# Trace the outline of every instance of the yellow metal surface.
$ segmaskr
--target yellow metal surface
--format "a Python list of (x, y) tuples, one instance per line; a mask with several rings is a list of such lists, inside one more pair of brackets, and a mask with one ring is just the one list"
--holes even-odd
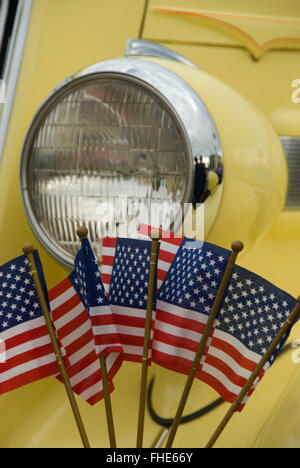
[(151, 40), (168, 40), (186, 43), (193, 43), (237, 47), (245, 47), (257, 59), (269, 50), (276, 49), (300, 49), (300, 22), (299, 18), (300, 8), (297, 3), (290, 1), (282, 3), (277, 2), (276, 7), (272, 1), (268, 0), (245, 2), (239, 2), (232, 0), (225, 2), (217, 0), (211, 1), (202, 1), (200, 5), (198, 0), (169, 0), (165, 1), (151, 0), (149, 4), (149, 12), (143, 34)]
[[(34, 0), (31, 20), (0, 172), (1, 199), (0, 204), (0, 236), (5, 246), (0, 254), (1, 264), (20, 254), (24, 241), (29, 241), (39, 248), (49, 288), (65, 277), (67, 273), (40, 245), (30, 228), (23, 209), (18, 189), (19, 160), (26, 131), (35, 112), (41, 102), (56, 85), (72, 73), (92, 63), (123, 55), (126, 39), (138, 36), (144, 6), (141, 0), (88, 1), (76, 0)], [(265, 234), (239, 260), (239, 264), (254, 271), (294, 295), (300, 294), (298, 257), (300, 253), (300, 212), (279, 213), (286, 186), (286, 170), (273, 131), (258, 112), (233, 91), (202, 73), (194, 81), (194, 86), (204, 86), (206, 103), (215, 119), (224, 151), (228, 173), (233, 174), (234, 184), (225, 179), (223, 203), (235, 221), (223, 212), (215, 226), (210, 240), (227, 246), (234, 232), (253, 241), (261, 234)], [(145, 38), (163, 39), (165, 43), (171, 43), (171, 36), (175, 38), (171, 47), (199, 64), (202, 68), (251, 100), (275, 126), (278, 133), (299, 136), (300, 107), (291, 102), (291, 81), (300, 76), (298, 51), (270, 51), (255, 63), (248, 51), (242, 48), (237, 48), (178, 43), (178, 31), (186, 27), (185, 42), (189, 40), (189, 30), (198, 35), (199, 27), (197, 18), (184, 25), (178, 15), (166, 28), (165, 16), (161, 13), (160, 27), (146, 22)], [(286, 446), (300, 446), (299, 423), (299, 389), (300, 367), (292, 362), (292, 348), (275, 362), (251, 397), (243, 412), (235, 416), (218, 442), (219, 447)], [(81, 447), (80, 441), (62, 385), (52, 377), (0, 396), (0, 447)], [(134, 447), (136, 435), (140, 370), (137, 364), (124, 363), (115, 380), (115, 389), (112, 398), (118, 446)], [(157, 375), (153, 395), (154, 407), (161, 416), (169, 417), (175, 413), (176, 405), (185, 380), (184, 376), (162, 370), (153, 365), (149, 375)], [(224, 405), (204, 417), (180, 427), (174, 444), (178, 447), (200, 447), (205, 444), (228, 407)], [(267, 15), (271, 10), (273, 15), (292, 19), (298, 18), (298, 3), (293, 1), (281, 2), (266, 1), (244, 2), (230, 1), (230, 9), (234, 14)], [(78, 398), (78, 402), (92, 447), (108, 447), (108, 442), (103, 401), (92, 407)], [(200, 382), (195, 382), (185, 413), (196, 410), (215, 399), (218, 394)], [(150, 447), (160, 430), (147, 413), (145, 428), (145, 446)], [(199, 2), (167, 1), (162, 2), (150, 2), (150, 6), (180, 7), (197, 9)], [(248, 166), (252, 159), (261, 158), (264, 170), (260, 174)], [(189, 81), (197, 72), (174, 65)], [(260, 187), (266, 192), (263, 206), (254, 195), (253, 185), (258, 194)], [(206, 8), (218, 12), (222, 1), (207, 2)], [(291, 339), (300, 338), (300, 323), (293, 328)], [(245, 209), (234, 212), (235, 207), (242, 207), (241, 197), (248, 202)], [(243, 162), (238, 161), (240, 154), (244, 155), (247, 172), (242, 171)], [(253, 29), (256, 40), (261, 39)], [(258, 141), (253, 145), (254, 136)]]
[[(292, 94), (295, 90), (292, 86), (293, 81), (300, 77), (300, 6), (299, 2), (289, 1), (275, 3), (271, 0), (247, 2), (239, 2), (232, 0), (226, 2), (218, 0), (201, 2), (201, 10), (197, 0), (177, 1), (169, 0), (162, 2), (158, 0), (151, 0), (143, 35), (144, 39), (155, 41), (172, 48), (198, 65), (202, 69), (228, 84), (243, 95), (259, 108), (270, 121), (279, 135), (299, 136), (300, 106), (295, 105), (292, 100)], [(299, 49), (289, 48), (285, 43), (285, 50), (281, 50), (274, 42), (274, 49), (267, 49), (258, 60), (254, 60), (253, 55), (246, 43), (234, 41), (229, 32), (223, 32), (217, 27), (202, 22), (200, 17), (185, 14), (165, 13), (157, 11), (158, 8), (168, 8), (175, 10), (189, 10), (193, 12), (214, 12), (218, 19), (231, 22), (236, 18), (236, 24), (257, 41), (262, 44), (267, 38), (260, 38), (261, 34), (269, 34), (269, 39), (286, 35), (282, 29), (286, 27), (298, 39), (295, 43)]]

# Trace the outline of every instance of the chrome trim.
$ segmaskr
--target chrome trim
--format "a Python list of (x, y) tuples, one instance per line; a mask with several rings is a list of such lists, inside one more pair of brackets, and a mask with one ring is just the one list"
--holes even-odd
[(294, 137), (282, 136), (280, 138), (286, 157), (288, 168), (289, 178), (288, 187), (285, 205), (284, 210), (300, 210), (300, 137)]
[[(55, 243), (39, 224), (31, 207), (27, 184), (27, 169), (30, 159), (30, 152), (37, 129), (52, 109), (66, 94), (81, 85), (95, 81), (100, 77), (107, 78), (112, 77), (138, 84), (160, 98), (165, 104), (178, 123), (187, 147), (188, 156), (187, 165), (187, 186), (182, 203), (188, 203), (192, 201), (194, 186), (194, 157), (201, 155), (212, 161), (211, 156), (223, 162), (222, 150), (217, 130), (208, 109), (195, 91), (180, 77), (168, 69), (158, 64), (138, 58), (129, 57), (109, 60), (95, 64), (69, 77), (65, 80), (52, 91), (38, 109), (27, 132), (22, 152), (20, 167), (20, 178), (21, 194), (26, 214), (34, 232), (48, 251), (58, 260), (69, 266), (73, 266), (73, 258)], [(182, 218), (173, 229), (180, 229), (182, 222)]]
[(20, 0), (19, 2), (13, 29), (12, 36), (8, 51), (3, 78), (6, 84), (6, 103), (2, 107), (0, 117), (0, 159), (1, 159), (6, 138), (6, 135), (9, 122), (14, 99), (15, 92), (18, 80), (19, 72), (22, 60), (23, 52), (26, 39), (32, 6), (32, 0)]
[(195, 68), (199, 68), (197, 64), (194, 63), (180, 54), (170, 49), (155, 42), (148, 41), (139, 39), (128, 39), (126, 45), (125, 56), (148, 56), (157, 57), (165, 59), (171, 60), (185, 64)]
[(9, 4), (9, 0), (2, 0), (1, 4), (0, 5), (0, 49), (1, 51), (3, 36), (5, 31), (5, 27), (8, 11)]

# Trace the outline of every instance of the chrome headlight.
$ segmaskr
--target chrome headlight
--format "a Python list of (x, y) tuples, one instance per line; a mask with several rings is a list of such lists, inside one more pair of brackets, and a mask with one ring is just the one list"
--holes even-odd
[[(120, 196), (126, 196), (130, 202), (147, 204), (165, 202), (181, 204), (192, 201), (194, 156), (202, 155), (210, 166), (222, 155), (216, 128), (208, 111), (196, 92), (180, 77), (161, 65), (137, 58), (121, 58), (94, 65), (68, 79), (56, 88), (38, 110), (27, 133), (21, 160), (21, 190), (24, 204), (29, 221), (37, 236), (53, 256), (71, 266), (79, 245), (76, 233), (77, 227), (83, 223), (87, 225), (95, 252), (99, 247), (99, 241), (105, 232), (105, 223), (112, 221), (109, 216), (118, 216), (117, 222), (122, 222), (120, 211)], [(108, 214), (103, 208), (104, 204), (117, 208)], [(129, 217), (137, 216), (133, 209)], [(144, 221), (140, 212), (138, 221)]]

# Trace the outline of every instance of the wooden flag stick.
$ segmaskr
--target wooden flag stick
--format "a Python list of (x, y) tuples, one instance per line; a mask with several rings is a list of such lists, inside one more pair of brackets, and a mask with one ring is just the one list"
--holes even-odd
[(80, 435), (84, 448), (90, 448), (90, 446), (84, 426), (74, 395), (69, 379), (62, 354), (50, 316), (48, 306), (41, 283), (33, 254), (34, 250), (34, 246), (27, 242), (23, 247), (23, 251), (27, 258), (32, 276), (38, 296), (40, 304), (45, 320), (48, 331), (61, 375), (69, 400), (72, 410)]
[(152, 247), (150, 265), (149, 278), (145, 325), (144, 344), (142, 363), (141, 381), (140, 390), (139, 410), (137, 434), (137, 448), (143, 448), (144, 421), (145, 417), (146, 399), (148, 368), (148, 358), (150, 342), (153, 306), (153, 302), (156, 286), (156, 281), (157, 263), (159, 240), (161, 237), (160, 231), (155, 229), (151, 231)]
[(213, 325), (215, 319), (222, 301), (236, 261), (238, 254), (243, 248), (243, 243), (239, 241), (232, 242), (232, 253), (225, 271), (209, 317), (195, 356), (191, 370), (186, 382), (185, 387), (178, 406), (177, 412), (172, 425), (166, 445), (166, 448), (171, 448), (179, 425), (181, 420), (184, 409), (197, 371), (198, 370), (203, 353), (211, 332)]
[[(107, 367), (106, 362), (106, 358), (105, 354), (101, 354), (100, 359), (100, 365), (103, 388), (106, 415), (108, 431), (110, 444), (110, 448), (116, 448), (116, 441), (112, 409), (110, 394), (108, 378)], [(77, 229), (77, 234), (81, 240), (89, 235), (86, 226), (82, 226)]]
[(215, 443), (221, 434), (233, 415), (242, 403), (244, 399), (252, 387), (255, 381), (274, 352), (289, 329), (300, 314), (300, 295), (297, 299), (297, 303), (282, 327), (270, 345), (265, 354), (251, 375), (243, 388), (232, 405), (231, 406), (207, 444), (205, 448), (212, 448)]

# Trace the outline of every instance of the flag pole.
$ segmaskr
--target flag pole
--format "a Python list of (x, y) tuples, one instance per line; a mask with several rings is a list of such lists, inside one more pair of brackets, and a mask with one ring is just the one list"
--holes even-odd
[(64, 361), (56, 335), (55, 330), (50, 317), (48, 305), (43, 290), (33, 254), (35, 249), (33, 245), (27, 242), (22, 249), (27, 258), (31, 273), (39, 300), (48, 331), (61, 375), (69, 400), (72, 410), (84, 448), (90, 448), (89, 442), (83, 423), (74, 395), (69, 379)]
[(274, 352), (289, 329), (300, 314), (300, 296), (298, 296), (296, 305), (275, 338), (273, 340), (266, 352), (259, 363), (256, 368), (251, 375), (234, 402), (229, 409), (214, 433), (207, 444), (205, 448), (212, 448), (219, 437), (230, 420), (233, 415), (242, 403), (244, 399), (250, 390), (253, 385), (255, 381)]
[[(107, 369), (106, 360), (106, 356), (102, 353), (100, 356), (100, 365), (103, 388), (106, 415), (108, 431), (110, 443), (110, 448), (116, 448), (116, 441), (112, 409), (110, 394), (109, 386)], [(88, 229), (84, 226), (78, 227), (77, 234), (82, 242), (82, 238), (87, 238), (88, 234)]]
[(153, 306), (153, 302), (156, 285), (157, 262), (159, 242), (162, 233), (159, 230), (153, 229), (150, 235), (152, 242), (148, 290), (145, 326), (144, 343), (141, 378), (140, 392), (139, 409), (136, 448), (142, 448), (143, 444), (144, 422), (145, 417), (146, 399), (148, 369), (148, 358), (150, 342)]
[(181, 420), (184, 409), (197, 371), (207, 342), (209, 338), (212, 328), (228, 284), (239, 252), (243, 249), (243, 243), (240, 241), (234, 241), (231, 246), (232, 252), (221, 282), (204, 331), (196, 353), (194, 359), (193, 364), (188, 377), (178, 406), (176, 415), (173, 422), (166, 445), (166, 448), (171, 448), (179, 425)]

